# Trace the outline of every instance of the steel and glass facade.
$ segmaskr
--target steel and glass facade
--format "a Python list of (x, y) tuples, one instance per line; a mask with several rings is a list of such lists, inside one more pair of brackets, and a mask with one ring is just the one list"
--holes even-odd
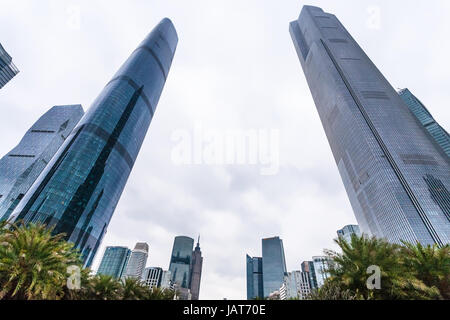
[(282, 239), (278, 237), (274, 237), (270, 238), (266, 238), (262, 239), (262, 259), (263, 281), (263, 291), (264, 297), (268, 297), (272, 292), (279, 290), (283, 283), (284, 278), (287, 274), (283, 243)]
[[(446, 190), (450, 190), (450, 166), (449, 159), (432, 140), (402, 99), (335, 16), (313, 6), (304, 6), (298, 19), (290, 23), (290, 33), (327, 137), (357, 220), (362, 232), (395, 242), (405, 241), (444, 245), (450, 242), (450, 212), (438, 204), (433, 198), (439, 197), (448, 202)], [(435, 188), (431, 192), (428, 181), (439, 181), (443, 188)]]
[(148, 259), (149, 247), (147, 243), (137, 243), (132, 251), (124, 272), (123, 273), (122, 278), (132, 278), (141, 279)]
[(247, 291), (247, 299), (250, 300), (257, 298), (264, 298), (263, 282), (262, 257), (251, 257), (248, 255), (246, 255), (246, 269)]
[(172, 279), (172, 283), (179, 286), (180, 288), (184, 288), (189, 289), (190, 282), (191, 276), (190, 274), (194, 241), (192, 238), (185, 236), (179, 236), (175, 237), (171, 256), (169, 270), (171, 273)]
[(339, 238), (343, 238), (346, 242), (350, 243), (353, 235), (360, 237), (361, 235), (358, 225), (346, 225), (341, 229), (337, 230), (337, 234)]
[(19, 71), (12, 61), (12, 57), (8, 54), (1, 44), (0, 45), (0, 89), (7, 83), (15, 76), (19, 73)]
[(13, 218), (27, 222), (43, 222), (54, 227), (54, 233), (66, 233), (66, 239), (74, 243), (81, 252), (86, 266), (90, 266), (107, 228), (126, 183), (154, 114), (170, 68), (177, 44), (177, 34), (171, 21), (167, 18), (162, 20), (137, 48), (105, 87), (63, 145), (13, 213)]
[(106, 248), (97, 272), (96, 274), (109, 275), (117, 279), (121, 278), (126, 267), (129, 258), (132, 251), (126, 247), (114, 246), (108, 246)]
[(158, 267), (147, 267), (149, 268), (145, 268), (144, 273), (143, 271), (142, 281), (144, 284), (150, 288), (159, 287), (161, 286), (161, 284), (163, 272), (162, 268)]
[(409, 89), (405, 88), (400, 90), (399, 93), (400, 96), (414, 115), (419, 121), (424, 128), (428, 131), (433, 139), (440, 147), (445, 153), (450, 158), (450, 136), (445, 129), (438, 124), (425, 106), (417, 97), (413, 95)]
[(23, 198), (29, 189), (38, 177), (80, 120), (84, 113), (81, 105), (65, 105), (61, 106), (54, 106), (38, 119), (26, 133), (21, 140), (18, 145), (14, 148), (0, 160), (0, 220), (7, 220)]

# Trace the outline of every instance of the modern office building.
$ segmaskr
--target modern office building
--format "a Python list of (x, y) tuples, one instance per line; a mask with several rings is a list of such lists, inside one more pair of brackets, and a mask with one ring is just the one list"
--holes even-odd
[(433, 139), (440, 147), (444, 151), (449, 158), (450, 156), (450, 136), (445, 129), (438, 124), (423, 103), (406, 88), (400, 90), (399, 93), (400, 96), (414, 115), (419, 121), (424, 128), (428, 131)]
[(362, 236), (361, 235), (358, 225), (347, 225), (342, 228), (343, 229), (337, 230), (337, 234), (339, 238), (343, 238), (347, 243), (351, 243), (352, 234), (358, 237)]
[(191, 272), (190, 270), (191, 277), (190, 284), (190, 288), (192, 296), (192, 300), (198, 300), (199, 298), (201, 279), (203, 260), (202, 254), (199, 243), (200, 237), (199, 235), (198, 241), (192, 255)]
[(331, 266), (331, 262), (329, 258), (325, 256), (314, 256), (312, 257), (313, 261), (315, 277), (317, 282), (317, 287), (319, 288), (323, 285), (325, 281), (329, 276), (328, 270)]
[(189, 289), (190, 282), (191, 276), (190, 276), (192, 257), (194, 241), (192, 238), (185, 236), (179, 236), (175, 237), (171, 256), (169, 269), (171, 272), (172, 277), (172, 281), (174, 285), (178, 285), (179, 288), (184, 288)]
[(256, 298), (264, 298), (263, 276), (262, 263), (262, 257), (250, 257), (247, 253), (246, 258), (246, 266), (247, 270), (246, 274), (247, 286), (247, 300), (252, 300)]
[(38, 119), (25, 134), (18, 145), (14, 148), (0, 160), (0, 220), (7, 220), (13, 211), (66, 139), (84, 114), (81, 105), (64, 105), (62, 106), (54, 106)]
[(142, 282), (150, 288), (159, 287), (161, 286), (161, 284), (163, 272), (162, 268), (156, 267), (149, 267), (144, 270), (142, 278)]
[(109, 275), (117, 279), (121, 278), (124, 272), (131, 254), (131, 250), (126, 247), (116, 246), (108, 246), (106, 248), (97, 272), (97, 274), (105, 275)]
[(40, 221), (54, 227), (53, 233), (66, 233), (66, 240), (73, 242), (80, 251), (86, 266), (90, 266), (107, 228), (126, 183), (154, 114), (170, 68), (177, 44), (177, 34), (171, 21), (167, 18), (162, 20), (135, 50), (103, 90), (35, 183), (12, 214), (13, 219), (22, 220), (26, 223), (32, 221)]
[(310, 277), (307, 272), (299, 271), (291, 271), (293, 272), (288, 272), (284, 279), (283, 285), (280, 289), (280, 300), (297, 299), (301, 300), (306, 299), (311, 292), (311, 286), (309, 282)]
[(122, 278), (132, 278), (141, 279), (147, 262), (148, 257), (149, 247), (147, 243), (143, 242), (138, 242), (135, 246), (131, 253), (130, 257), (123, 273)]
[[(352, 207), (362, 232), (398, 243), (402, 240), (414, 243), (445, 245), (450, 242), (450, 214), (442, 204), (449, 201), (448, 194), (450, 187), (450, 160), (433, 141), (402, 99), (335, 16), (313, 6), (304, 6), (298, 19), (290, 23), (290, 32), (302, 67)], [(434, 185), (439, 184), (443, 187), (430, 189), (428, 181), (433, 181)], [(439, 205), (437, 198), (442, 199)]]
[(8, 54), (1, 44), (0, 45), (0, 89), (16, 75), (20, 72), (19, 71), (12, 61), (12, 57)]
[(160, 288), (165, 289), (173, 290), (174, 289), (174, 285), (173, 285), (171, 272), (169, 270), (165, 270), (162, 272), (161, 283)]
[(263, 281), (263, 291), (264, 297), (267, 297), (273, 292), (280, 289), (281, 285), (283, 284), (284, 278), (287, 273), (286, 266), (283, 243), (282, 239), (278, 237), (274, 237), (270, 238), (266, 238), (262, 239), (262, 259)]
[(303, 272), (307, 274), (309, 278), (309, 282), (311, 289), (315, 289), (318, 288), (318, 285), (314, 267), (314, 262), (312, 261), (303, 261), (301, 264), (302, 273)]

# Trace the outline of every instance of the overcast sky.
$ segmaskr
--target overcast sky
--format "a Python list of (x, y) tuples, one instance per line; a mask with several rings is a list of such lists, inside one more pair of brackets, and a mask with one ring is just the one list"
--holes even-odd
[[(106, 245), (124, 245), (132, 248), (137, 241), (149, 242), (150, 250), (147, 266), (168, 267), (174, 235), (186, 235), (195, 238), (200, 234), (204, 259), (200, 299), (242, 299), (246, 297), (245, 254), (261, 255), (261, 238), (278, 235), (283, 238), (288, 270), (298, 270), (302, 261), (323, 253), (323, 248), (333, 248), (337, 228), (356, 222), (288, 32), (289, 22), (297, 18), (303, 4), (316, 5), (337, 16), (395, 88), (408, 87), (429, 109), (440, 124), (450, 129), (450, 65), (448, 36), (450, 32), (450, 1), (360, 1), (312, 0), (308, 2), (293, 0), (194, 0), (88, 1), (0, 0), (0, 40), (21, 72), (0, 91), (0, 157), (14, 147), (32, 124), (53, 105), (81, 103), (86, 110), (115, 72), (149, 31), (164, 17), (169, 17), (177, 28), (179, 43), (164, 91), (137, 160), (94, 263), (96, 269)], [(195, 126), (223, 133), (232, 130), (275, 132), (280, 136), (269, 145), (274, 156), (279, 155), (279, 171), (270, 175), (262, 175), (262, 164), (177, 164), (172, 155), (178, 146), (174, 139), (180, 132), (194, 136)]]

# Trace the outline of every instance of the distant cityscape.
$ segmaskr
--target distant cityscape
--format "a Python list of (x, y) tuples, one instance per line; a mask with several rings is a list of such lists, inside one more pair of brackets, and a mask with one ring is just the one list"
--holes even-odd
[[(393, 243), (407, 242), (443, 246), (450, 243), (450, 135), (435, 119), (425, 105), (407, 88), (396, 91), (336, 17), (318, 7), (304, 6), (298, 19), (289, 23), (290, 34), (358, 224), (345, 226), (336, 232), (338, 237), (350, 242), (353, 236), (367, 235), (385, 239)], [(91, 267), (128, 179), (154, 114), (171, 66), (178, 42), (178, 35), (172, 22), (165, 17), (137, 47), (105, 87), (87, 111), (79, 104), (53, 106), (28, 129), (19, 143), (0, 160), (0, 221), (46, 224), (57, 234), (62, 233), (79, 250), (85, 267)], [(133, 249), (122, 246), (107, 246), (96, 273), (120, 279), (137, 278), (149, 287), (176, 291), (178, 300), (200, 300), (203, 261), (200, 240), (178, 235), (174, 240), (168, 266), (146, 266), (152, 249), (147, 242), (138, 242)], [(247, 299), (306, 299), (311, 292), (321, 287), (329, 276), (327, 270), (332, 262), (328, 257), (319, 254), (306, 261), (299, 261), (295, 270), (287, 271), (283, 242), (279, 235), (261, 240), (261, 256), (246, 255), (246, 279)], [(4, 48), (0, 44), (0, 89), (13, 79), (19, 71)]]
[(177, 295), (176, 298), (182, 300), (199, 300), (203, 260), (202, 253), (200, 247), (200, 235), (194, 248), (194, 239), (186, 236), (176, 236), (174, 242), (169, 267), (166, 271), (160, 267), (146, 267), (147, 262), (149, 255), (149, 245), (144, 242), (137, 243), (132, 251), (128, 247), (117, 246), (110, 246), (106, 247), (96, 274), (112, 276), (117, 279), (134, 278), (139, 280), (146, 284), (149, 288), (158, 288), (176, 291)]

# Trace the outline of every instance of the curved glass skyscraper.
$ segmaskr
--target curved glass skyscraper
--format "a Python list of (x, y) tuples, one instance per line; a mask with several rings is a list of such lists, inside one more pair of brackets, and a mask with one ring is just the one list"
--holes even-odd
[(359, 225), (362, 231), (393, 242), (403, 240), (414, 243), (418, 241), (424, 244), (450, 244), (450, 216), (449, 205), (450, 175), (450, 159), (442, 152), (394, 89), (336, 17), (317, 7), (304, 6), (298, 20), (290, 23), (290, 32), (328, 140)]
[(167, 18), (162, 20), (137, 48), (105, 87), (55, 156), (13, 213), (12, 220), (22, 220), (26, 222), (41, 222), (54, 227), (54, 233), (66, 233), (66, 239), (73, 242), (81, 252), (86, 266), (90, 266), (102, 239), (121, 195), (153, 116), (173, 59), (178, 39), (173, 23)]
[(194, 239), (186, 236), (177, 236), (174, 240), (173, 248), (170, 262), (169, 271), (171, 271), (172, 277), (172, 282), (176, 284), (182, 288), (189, 288), (190, 283), (190, 271), (193, 251)]
[(19, 73), (19, 71), (12, 61), (12, 57), (8, 54), (1, 44), (0, 45), (0, 88), (1, 88), (7, 83), (15, 76)]
[(81, 105), (65, 105), (61, 106), (54, 106), (38, 119), (26, 133), (23, 137), (18, 145), (14, 148), (0, 160), (0, 220), (4, 220), (8, 219), (13, 211), (52, 158), (80, 120), (84, 113)]

